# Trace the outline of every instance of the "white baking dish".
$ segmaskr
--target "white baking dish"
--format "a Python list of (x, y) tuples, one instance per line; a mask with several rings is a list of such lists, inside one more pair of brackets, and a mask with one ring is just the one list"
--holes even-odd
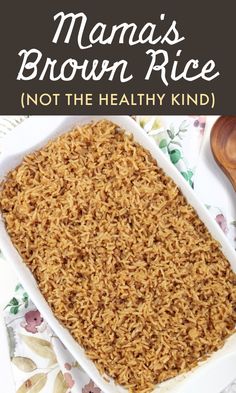
[[(25, 155), (41, 147), (49, 140), (67, 131), (75, 125), (105, 118), (109, 119), (134, 135), (135, 140), (148, 149), (159, 165), (175, 182), (181, 189), (188, 201), (195, 209), (202, 220), (208, 228), (214, 238), (218, 240), (221, 244), (223, 252), (231, 264), (232, 268), (236, 272), (236, 253), (218, 226), (209, 214), (208, 210), (204, 206), (198, 199), (191, 188), (177, 170), (167, 159), (156, 145), (139, 126), (134, 120), (127, 116), (35, 116), (27, 120), (15, 129), (5, 138), (3, 152), (0, 156), (0, 182), (9, 170), (17, 166), (22, 160)], [(21, 282), (35, 304), (54, 331), (86, 372), (105, 393), (126, 393), (125, 389), (111, 381), (105, 381), (96, 368), (92, 361), (88, 359), (80, 345), (76, 343), (68, 331), (56, 319), (37, 287), (35, 280), (12, 244), (1, 218), (0, 223), (0, 248), (7, 260), (13, 264)], [(154, 392), (187, 393), (218, 393), (236, 377), (236, 334), (228, 339), (223, 348), (216, 352), (206, 361), (187, 374), (177, 377), (158, 385)]]

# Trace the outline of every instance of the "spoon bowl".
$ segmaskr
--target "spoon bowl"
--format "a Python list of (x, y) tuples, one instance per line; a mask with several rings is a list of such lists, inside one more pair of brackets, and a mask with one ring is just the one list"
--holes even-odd
[(220, 116), (214, 125), (211, 131), (211, 135), (210, 139), (212, 152), (215, 159), (217, 163), (231, 182), (236, 192), (236, 116)]

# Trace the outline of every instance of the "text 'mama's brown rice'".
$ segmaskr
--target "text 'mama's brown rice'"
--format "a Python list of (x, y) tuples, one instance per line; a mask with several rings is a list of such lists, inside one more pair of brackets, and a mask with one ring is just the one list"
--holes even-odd
[(219, 247), (193, 209), (186, 201), (171, 179), (165, 175), (148, 152), (112, 123), (105, 120), (76, 128), (52, 141), (39, 151), (26, 156), (20, 166), (9, 173), (0, 190), (0, 206), (8, 231), (15, 246), (36, 278), (40, 289), (57, 317), (83, 347), (102, 373), (106, 373), (134, 393), (150, 392), (154, 385), (190, 369), (199, 361), (222, 346), (226, 338), (234, 331), (236, 319), (236, 278)]

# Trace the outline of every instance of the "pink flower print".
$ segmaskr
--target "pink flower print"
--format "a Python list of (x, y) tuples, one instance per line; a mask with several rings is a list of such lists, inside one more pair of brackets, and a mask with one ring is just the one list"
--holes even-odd
[(199, 128), (200, 133), (203, 135), (205, 130), (206, 122), (206, 116), (193, 116), (194, 120), (195, 118), (194, 124), (193, 122), (194, 127)]
[(102, 393), (100, 389), (100, 388), (97, 387), (91, 379), (90, 382), (86, 385), (83, 387), (82, 392), (83, 393)]
[(25, 314), (25, 318), (26, 324), (22, 325), (22, 327), (24, 327), (26, 331), (34, 334), (38, 332), (38, 331), (37, 327), (41, 325), (43, 321), (43, 319), (41, 316), (41, 315), (38, 310), (34, 310), (36, 311), (30, 311)]
[(228, 229), (227, 222), (223, 214), (218, 214), (215, 219), (218, 224), (224, 233), (226, 234), (228, 233)]
[(65, 373), (64, 374), (64, 378), (66, 383), (68, 387), (68, 388), (72, 388), (74, 386), (75, 382), (73, 379), (71, 374), (67, 372)]
[(66, 370), (71, 370), (72, 366), (68, 363), (64, 363), (66, 364), (64, 366)]

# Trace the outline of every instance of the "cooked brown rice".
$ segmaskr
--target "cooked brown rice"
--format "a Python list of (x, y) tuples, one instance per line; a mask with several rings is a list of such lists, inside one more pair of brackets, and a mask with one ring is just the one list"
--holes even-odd
[(0, 190), (0, 206), (9, 233), (14, 244), (36, 278), (40, 289), (58, 318), (84, 348), (87, 354), (96, 364), (101, 372), (113, 377), (116, 382), (136, 393), (149, 392), (155, 384), (177, 375), (192, 368), (202, 359), (222, 346), (226, 338), (234, 331), (236, 319), (236, 277), (222, 253), (219, 246), (170, 178), (165, 175), (148, 152), (112, 123), (105, 120), (79, 127), (50, 142), (42, 149), (25, 157), (20, 166), (9, 173)]

